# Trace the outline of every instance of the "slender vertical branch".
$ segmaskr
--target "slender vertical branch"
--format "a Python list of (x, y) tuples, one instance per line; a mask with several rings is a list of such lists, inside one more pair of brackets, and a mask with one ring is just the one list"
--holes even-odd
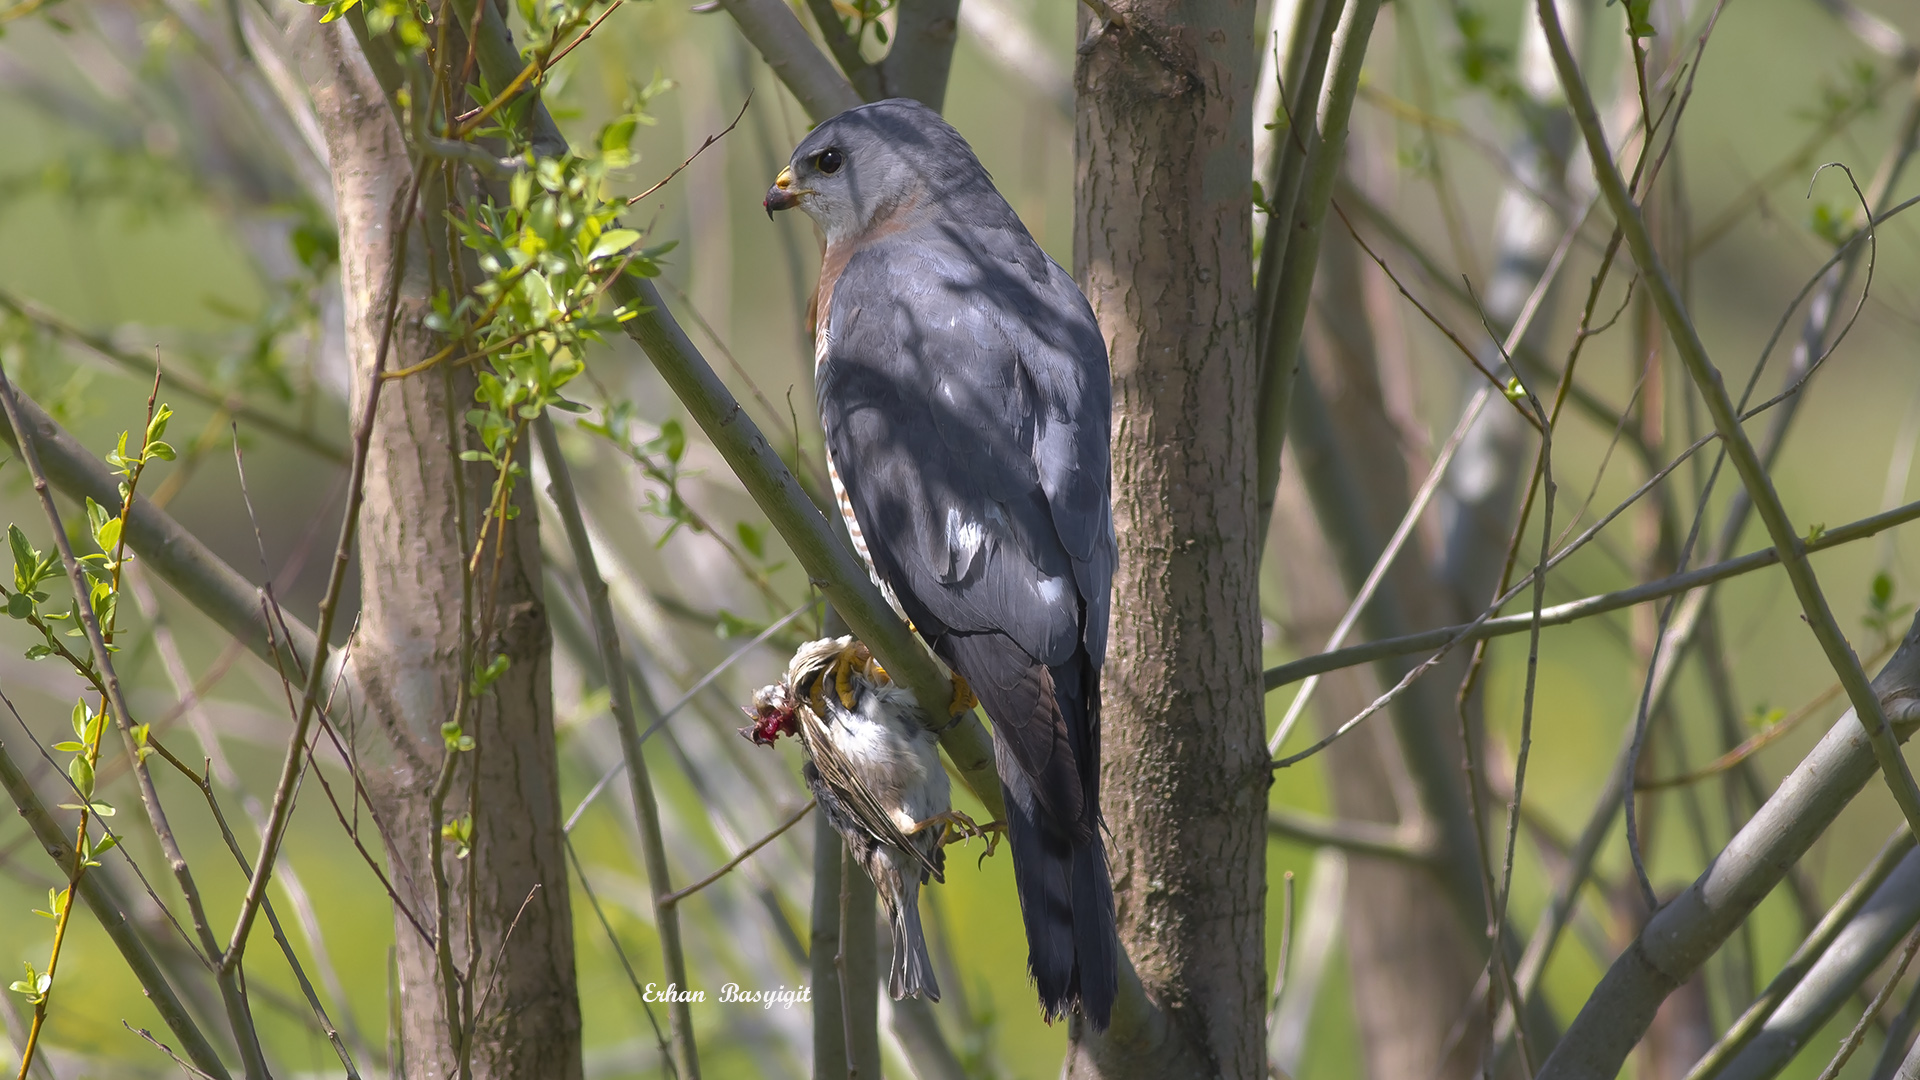
[[(550, 417), (544, 414), (532, 423), (550, 479), (549, 491), (563, 523), (585, 597), (631, 789), (656, 925), (669, 981), (684, 990), (690, 986), (656, 799), (641, 745), (641, 734), (606, 582), (600, 574), (572, 480)], [(668, 1005), (675, 1069), (680, 1077), (695, 1080), (700, 1074), (689, 1005), (677, 996)]]
[[(1290, 234), (1283, 260), (1269, 262), (1263, 250), (1260, 291), (1272, 290), (1272, 301), (1260, 306), (1264, 313), (1258, 351), (1261, 367), (1255, 516), (1263, 535), (1270, 522), (1278, 485), (1280, 453), (1289, 419), (1295, 412), (1289, 403), (1326, 214), (1344, 161), (1348, 126), (1373, 25), (1380, 6), (1379, 0), (1349, 0), (1331, 37), (1330, 74), (1318, 103), (1318, 141), (1308, 162), (1300, 195), (1287, 222)], [(1296, 126), (1309, 103), (1297, 100), (1293, 105)], [(1269, 287), (1267, 276), (1275, 271), (1278, 275)]]
[(1867, 733), (1890, 790), (1915, 833), (1920, 835), (1920, 792), (1906, 766), (1876, 696), (1823, 595), (1798, 536), (1764, 466), (1739, 421), (1718, 369), (1714, 366), (1688, 314), (1683, 299), (1654, 246), (1651, 235), (1612, 156), (1595, 105), (1572, 56), (1553, 0), (1537, 0), (1536, 5), (1556, 68), (1588, 148), (1595, 173), (1679, 355), (1703, 399), (1736, 470), (1775, 546), (1810, 628), (1839, 677)]
[[(85, 874), (75, 886), (79, 899), (83, 899), (166, 1025), (195, 1067), (218, 1080), (230, 1080), (226, 1067), (177, 994), (100, 877)], [(73, 844), (0, 740), (0, 782), (41, 847), (57, 865), (67, 866), (76, 855)]]
[(815, 815), (809, 954), (810, 982), (813, 1005), (812, 1018), (813, 1076), (822, 1079), (844, 1074), (848, 1061), (848, 1040), (844, 1017), (844, 1004), (837, 958), (841, 950), (840, 898), (842, 891), (842, 840), (824, 813)]
[[(70, 543), (32, 439), (22, 439), (18, 448), (51, 529), (74, 595), (74, 613), (84, 632), (105, 687), (105, 694), (134, 772), (143, 804), (162, 851), (185, 898), (200, 944), (208, 959), (220, 967), (219, 986), (249, 1080), (263, 1080), (269, 1074), (232, 956), (223, 956), (209, 926), (204, 905), (190, 869), (173, 834), (138, 745), (133, 722), (105, 637), (90, 600), (91, 589)], [(0, 403), (12, 428), (23, 430), (21, 415), (10, 380), (0, 369)]]

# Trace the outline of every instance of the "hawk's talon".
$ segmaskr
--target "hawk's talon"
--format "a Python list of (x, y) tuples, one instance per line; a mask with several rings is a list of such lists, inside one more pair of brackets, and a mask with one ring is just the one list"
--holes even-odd
[(871, 670), (878, 668), (865, 644), (854, 639), (836, 655), (829, 668), (832, 674), (834, 689), (844, 707), (851, 712), (856, 706), (856, 696), (852, 683), (854, 670), (858, 667), (868, 671), (871, 682)]
[(979, 705), (978, 699), (971, 689), (965, 677), (954, 671), (951, 675), (953, 695), (949, 705), (949, 716), (957, 718), (970, 712)]

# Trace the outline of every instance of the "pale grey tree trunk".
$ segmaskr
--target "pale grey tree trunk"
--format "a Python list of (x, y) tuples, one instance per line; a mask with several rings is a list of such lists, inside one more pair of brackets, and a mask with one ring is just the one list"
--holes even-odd
[[(494, 574), (491, 546), (469, 594), (462, 572), (493, 480), (489, 466), (457, 459), (467, 442), (463, 417), (472, 400), (471, 375), (440, 369), (386, 384), (372, 429), (358, 542), (363, 606), (354, 639), (350, 690), (334, 714), (347, 724), (382, 825), (392, 879), (411, 916), (395, 911), (406, 1075), (421, 1080), (465, 1075), (448, 1011), (473, 1011), (470, 1075), (491, 1080), (573, 1080), (581, 1075), (580, 1029), (551, 712), (550, 635), (542, 597), (536, 513), (523, 512), (506, 527), (490, 634), (478, 649), (482, 659), (505, 654), (508, 670), (472, 708), (467, 728), (476, 748), (461, 755), (440, 821), (431, 814), (430, 797), (447, 751), (441, 725), (453, 719), (465, 672), (462, 625), (480, 625), (482, 585)], [(343, 20), (303, 29), (305, 68), (327, 143), (337, 204), (352, 381), (351, 416), (362, 411), (379, 348), (400, 212), (412, 176), (401, 134), (380, 85)], [(419, 362), (440, 347), (421, 323), (429, 290), (429, 259), (440, 258), (418, 221), (438, 219), (429, 210), (409, 229), (388, 370)], [(446, 985), (434, 950), (413, 923), (435, 930), (436, 892), (429, 850), (443, 823), (470, 811), (473, 816), (473, 851), (461, 860), (446, 843), (447, 939), (471, 1005)], [(523, 482), (515, 499), (525, 506), (531, 493)]]
[(1120, 552), (1103, 694), (1102, 794), (1120, 937), (1149, 998), (1168, 1019), (1157, 1040), (1183, 1043), (1194, 1064), (1177, 1073), (1121, 1023), (1104, 1039), (1077, 1026), (1065, 1072), (1078, 1077), (1264, 1076), (1265, 803), (1269, 780), (1263, 735), (1256, 578), (1261, 524), (1255, 520), (1255, 403), (1259, 379), (1252, 347), (1254, 306), (1248, 218), (1254, 25), (1254, 3), (1142, 0), (1113, 7), (1125, 26), (1100, 24), (1082, 10), (1077, 85), (1075, 269), (1112, 353), (1114, 398), (1114, 517)]

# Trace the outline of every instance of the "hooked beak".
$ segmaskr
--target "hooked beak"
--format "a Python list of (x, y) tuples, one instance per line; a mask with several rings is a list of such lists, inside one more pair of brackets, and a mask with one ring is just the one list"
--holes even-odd
[(768, 191), (763, 203), (770, 220), (774, 211), (789, 209), (797, 205), (799, 196), (810, 192), (805, 189), (794, 188), (792, 170), (790, 166), (782, 170)]

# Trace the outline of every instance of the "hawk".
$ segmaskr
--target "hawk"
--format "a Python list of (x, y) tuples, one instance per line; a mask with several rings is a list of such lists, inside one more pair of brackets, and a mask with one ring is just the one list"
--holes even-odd
[(1049, 1021), (1078, 1008), (1097, 1030), (1106, 1028), (1116, 990), (1117, 942), (1098, 800), (1100, 687), (1116, 553), (1110, 506), (1111, 393), (1107, 350), (1088, 302), (1068, 275), (1034, 241), (959, 133), (919, 102), (895, 98), (851, 109), (821, 123), (801, 142), (764, 200), (768, 212), (799, 206), (821, 227), (826, 244), (814, 302), (817, 389), (834, 492), (852, 539), (883, 592), (940, 658), (967, 681), (992, 720), (1017, 889), (1040, 1003)]

